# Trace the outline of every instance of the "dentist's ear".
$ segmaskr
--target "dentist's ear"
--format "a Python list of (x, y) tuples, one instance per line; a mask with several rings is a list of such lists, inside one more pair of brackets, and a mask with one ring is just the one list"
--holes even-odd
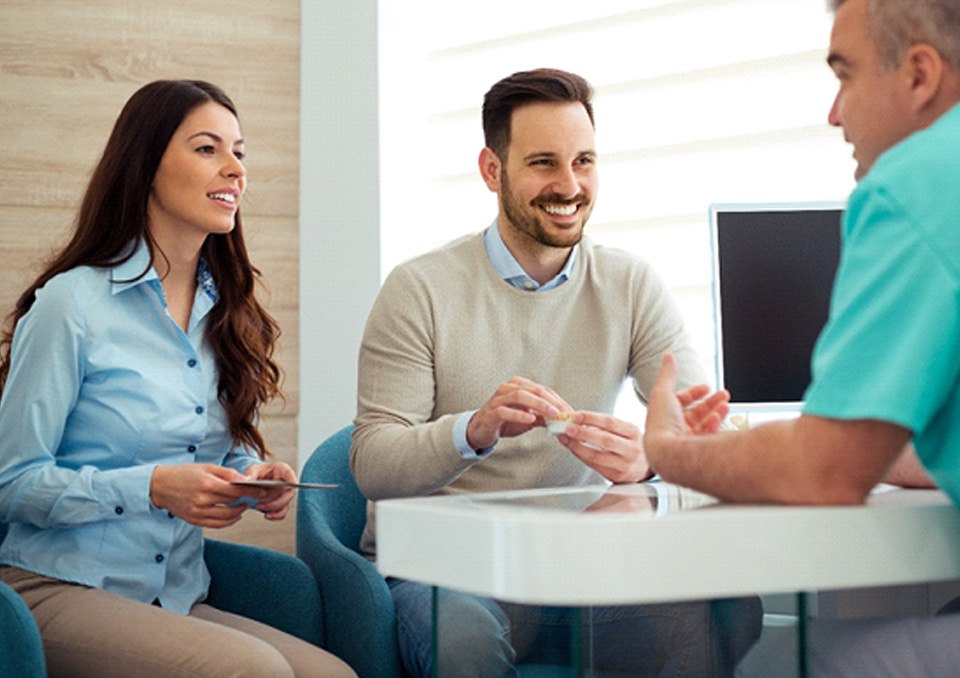
[(943, 58), (937, 50), (929, 45), (921, 43), (912, 46), (905, 55), (901, 67), (908, 82), (909, 91), (915, 114), (922, 114), (941, 94), (945, 66)]
[(500, 180), (502, 168), (501, 160), (491, 148), (485, 147), (480, 153), (478, 160), (479, 168), (482, 179), (491, 192), (499, 193), (501, 188), (501, 182)]

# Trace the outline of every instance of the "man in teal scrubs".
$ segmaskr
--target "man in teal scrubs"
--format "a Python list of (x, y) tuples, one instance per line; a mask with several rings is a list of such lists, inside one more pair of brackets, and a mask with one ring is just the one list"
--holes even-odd
[[(894, 474), (904, 485), (929, 482), (912, 451), (935, 482), (960, 506), (960, 104), (960, 7), (957, 0), (833, 0), (835, 16), (827, 61), (839, 80), (839, 90), (828, 118), (853, 146), (859, 184), (851, 196), (843, 226), (843, 248), (828, 321), (813, 355), (813, 378), (800, 418), (762, 426), (746, 432), (696, 436), (686, 429), (673, 386), (676, 362), (668, 355), (650, 398), (644, 446), (650, 463), (663, 478), (732, 501), (814, 504), (861, 504), (877, 482)], [(960, 613), (925, 619), (897, 620), (839, 629), (813, 643), (813, 669), (828, 675), (955, 675), (960, 668)]]

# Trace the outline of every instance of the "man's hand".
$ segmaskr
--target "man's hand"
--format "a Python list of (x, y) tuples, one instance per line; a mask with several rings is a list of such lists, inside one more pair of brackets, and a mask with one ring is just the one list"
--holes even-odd
[[(654, 467), (648, 459), (644, 435), (637, 426), (605, 414), (590, 412), (576, 412), (573, 423), (558, 439), (583, 462), (614, 483), (638, 482), (653, 476)], [(672, 356), (666, 356), (664, 362), (672, 366), (668, 374), (663, 367), (651, 392), (647, 420), (647, 436), (651, 422), (651, 411), (656, 408), (660, 420), (679, 435), (716, 433), (729, 410), (729, 395), (725, 390), (711, 394), (708, 385), (697, 385), (676, 393), (676, 365)]]
[(652, 471), (644, 453), (642, 433), (636, 425), (603, 413), (580, 411), (574, 414), (573, 421), (557, 439), (585, 464), (612, 482), (617, 483), (639, 482), (653, 476)]
[(527, 432), (537, 426), (544, 426), (544, 418), (555, 418), (574, 409), (551, 389), (521, 377), (515, 377), (499, 387), (493, 395), (472, 417), (467, 427), (467, 441), (474, 450), (482, 450), (492, 446), (502, 437), (514, 437)]

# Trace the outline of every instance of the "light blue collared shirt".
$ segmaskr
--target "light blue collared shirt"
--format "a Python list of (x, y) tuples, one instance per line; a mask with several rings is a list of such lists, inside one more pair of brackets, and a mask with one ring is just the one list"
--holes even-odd
[[(564, 266), (558, 274), (542, 285), (528, 275), (510, 252), (499, 233), (497, 219), (484, 232), (484, 244), (488, 258), (495, 271), (504, 281), (517, 288), (533, 292), (543, 292), (556, 288), (571, 278), (573, 268), (579, 249), (579, 243), (573, 247)], [(476, 452), (467, 442), (467, 428), (470, 420), (477, 410), (473, 410), (464, 413), (457, 418), (453, 430), (454, 442), (460, 454), (465, 458), (472, 458), (489, 455), (494, 449), (496, 445)]]
[(55, 578), (97, 587), (146, 603), (158, 599), (165, 608), (184, 613), (206, 596), (210, 577), (203, 562), (203, 531), (154, 506), (148, 494), (154, 466), (195, 462), (227, 465), (241, 472), (257, 460), (232, 444), (225, 413), (217, 398), (218, 375), (213, 352), (204, 340), (207, 317), (216, 302), (217, 290), (204, 264), (198, 268), (198, 287), (186, 333), (169, 316), (160, 280), (151, 267), (149, 249), (141, 242), (133, 257), (112, 268), (79, 267), (54, 277), (37, 292), (35, 303), (17, 325), (12, 348), (10, 372), (0, 402), (0, 519), (10, 527), (0, 550), (0, 562)]
[(498, 229), (497, 220), (484, 232), (484, 241), (486, 252), (492, 266), (501, 278), (515, 287), (529, 291), (543, 292), (555, 288), (567, 281), (571, 277), (573, 268), (579, 249), (579, 244), (573, 247), (564, 266), (558, 274), (542, 285), (530, 277), (523, 269), (504, 243)]

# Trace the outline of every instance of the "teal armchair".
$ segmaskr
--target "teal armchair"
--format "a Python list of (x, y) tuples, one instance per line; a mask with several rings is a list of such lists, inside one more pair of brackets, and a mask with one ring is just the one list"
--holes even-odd
[(17, 593), (4, 583), (0, 582), (0, 651), (0, 678), (44, 678), (46, 672), (44, 656), (39, 631), (27, 606)]
[(211, 584), (206, 602), (216, 608), (262, 622), (323, 648), (324, 622), (320, 595), (315, 576), (303, 561), (288, 554), (249, 545), (205, 539), (204, 558), (211, 577)]
[(296, 542), (298, 556), (312, 569), (320, 587), (326, 633), (324, 647), (351, 665), (361, 678), (390, 678), (402, 675), (396, 632), (395, 612), (389, 589), (373, 563), (360, 554), (359, 543), (366, 521), (366, 500), (359, 490), (349, 468), (349, 455), (352, 427), (348, 425), (320, 444), (312, 454), (301, 472), (302, 482), (337, 483), (336, 489), (301, 491), (298, 501)]
[[(337, 489), (303, 491), (299, 497), (297, 521), (297, 555), (312, 568), (321, 589), (326, 635), (326, 648), (349, 663), (361, 678), (392, 678), (404, 675), (399, 654), (393, 601), (385, 580), (373, 563), (360, 554), (359, 543), (366, 521), (366, 500), (358, 488), (349, 466), (349, 455), (353, 426), (349, 425), (329, 437), (316, 448), (302, 470), (301, 478), (304, 482), (337, 483)], [(521, 678), (557, 678), (571, 675), (571, 670), (563, 665), (527, 664), (516, 667)]]

